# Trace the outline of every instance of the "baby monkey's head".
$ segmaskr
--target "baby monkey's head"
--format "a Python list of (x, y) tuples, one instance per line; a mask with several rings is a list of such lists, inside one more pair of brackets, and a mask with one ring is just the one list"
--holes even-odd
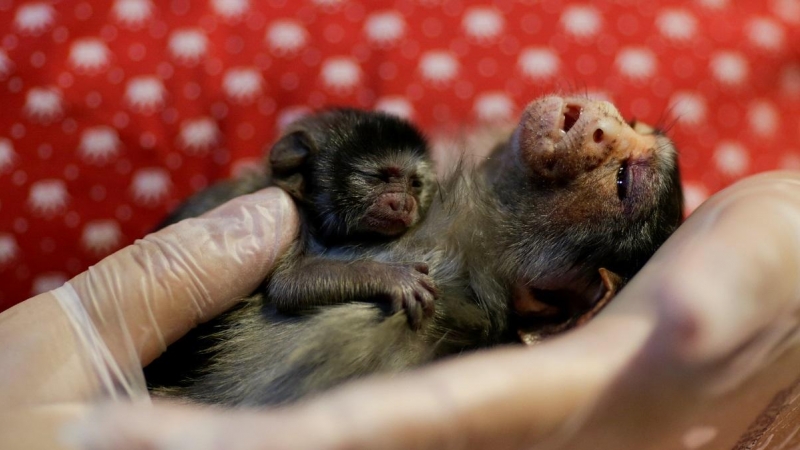
[(420, 131), (407, 121), (383, 113), (362, 111), (354, 109), (333, 109), (306, 117), (289, 126), (284, 135), (272, 148), (270, 158), (274, 183), (291, 194), (307, 215), (316, 234), (323, 239), (343, 241), (393, 238), (402, 234), (421, 220), (430, 204), (435, 186), (435, 177), (427, 143)]

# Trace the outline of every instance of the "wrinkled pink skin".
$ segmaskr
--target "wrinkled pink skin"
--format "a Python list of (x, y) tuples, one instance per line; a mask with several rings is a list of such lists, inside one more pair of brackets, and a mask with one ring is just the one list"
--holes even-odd
[(656, 146), (656, 138), (649, 127), (640, 125), (635, 129), (623, 119), (618, 111), (611, 103), (576, 97), (547, 96), (533, 102), (527, 106), (514, 137), (522, 157), (539, 176), (550, 179), (574, 177), (581, 173), (589, 172), (610, 161), (621, 161), (635, 159), (648, 159), (652, 157)]

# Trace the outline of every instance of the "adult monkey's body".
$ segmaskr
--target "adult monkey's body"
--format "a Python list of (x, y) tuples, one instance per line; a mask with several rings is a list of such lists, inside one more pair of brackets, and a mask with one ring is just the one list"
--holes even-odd
[(408, 326), (403, 312), (388, 316), (374, 305), (357, 302), (322, 308), (307, 316), (287, 316), (264, 306), (262, 299), (252, 298), (224, 319), (210, 364), (186, 385), (168, 392), (203, 402), (244, 405), (281, 404), (370, 373), (401, 371), (448, 355), (514, 341), (517, 329), (512, 323), (523, 313), (551, 325), (561, 323), (589, 309), (609, 291), (609, 271), (626, 281), (638, 270), (681, 221), (682, 203), (674, 149), (669, 139), (638, 124), (631, 128), (610, 104), (574, 98), (547, 97), (530, 104), (512, 138), (478, 169), (460, 168), (442, 188), (425, 221), (417, 229), (369, 256), (379, 261), (396, 262), (416, 261), (426, 263), (439, 291), (435, 314), (416, 331)]

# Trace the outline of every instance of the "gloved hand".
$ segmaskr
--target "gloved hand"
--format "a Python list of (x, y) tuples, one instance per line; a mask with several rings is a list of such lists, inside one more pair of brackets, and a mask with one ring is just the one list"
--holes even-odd
[(0, 314), (0, 448), (50, 448), (63, 442), (58, 430), (66, 419), (82, 415), (100, 400), (133, 400), (133, 404), (149, 404), (142, 368), (162, 353), (166, 347), (198, 324), (216, 316), (253, 291), (264, 278), (276, 260), (296, 236), (298, 217), (291, 200), (283, 191), (273, 188), (235, 199), (199, 218), (186, 220), (150, 235), (108, 257), (56, 290), (32, 298)]
[[(531, 447), (551, 449), (661, 449), (730, 448), (774, 394), (800, 375), (800, 349), (797, 345), (800, 294), (800, 174), (776, 173), (746, 179), (712, 198), (686, 222), (608, 308), (588, 325), (538, 346), (501, 349), (458, 358), (390, 379), (377, 377), (343, 387), (321, 397), (286, 408), (263, 411), (241, 411), (139, 402), (96, 402), (114, 383), (98, 383), (94, 377), (112, 360), (117, 362), (114, 380), (130, 380), (132, 398), (141, 395), (141, 367), (163, 350), (162, 342), (170, 342), (196, 322), (228, 306), (208, 300), (247, 292), (252, 273), (233, 285), (198, 288), (206, 272), (253, 266), (221, 250), (192, 264), (169, 264), (177, 258), (151, 257), (144, 254), (173, 254), (173, 244), (122, 250), (119, 264), (108, 267), (114, 283), (89, 273), (71, 282), (91, 319), (77, 322), (62, 313), (52, 294), (37, 297), (0, 316), (0, 367), (14, 369), (0, 380), (4, 411), (0, 423), (5, 436), (21, 436), (33, 444), (64, 445), (95, 449), (158, 448), (408, 449), (413, 448), (518, 449)], [(72, 338), (73, 328), (98, 331), (91, 347)], [(168, 265), (183, 274), (155, 284), (156, 268)], [(265, 267), (274, 258), (245, 245), (235, 244)], [(170, 293), (168, 306), (144, 308), (157, 294)], [(130, 260), (144, 278), (139, 283), (124, 262)], [(183, 252), (192, 252), (200, 239), (197, 231)], [(111, 298), (117, 302), (113, 308), (91, 303)], [(140, 284), (153, 289), (120, 290), (120, 286)], [(193, 292), (205, 292), (200, 307)], [(126, 328), (134, 346), (124, 345)], [(180, 224), (161, 233), (174, 235)]]

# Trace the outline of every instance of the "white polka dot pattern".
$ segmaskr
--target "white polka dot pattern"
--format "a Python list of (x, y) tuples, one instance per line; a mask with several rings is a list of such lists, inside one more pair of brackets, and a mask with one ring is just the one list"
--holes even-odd
[(545, 47), (528, 48), (521, 52), (518, 61), (519, 67), (523, 74), (534, 80), (541, 79), (547, 79), (554, 76), (558, 73), (560, 66), (560, 60), (556, 52), (549, 48)]
[(61, 2), (0, 0), (0, 88), (3, 92), (4, 114), (0, 116), (0, 309), (55, 286), (148, 231), (181, 199), (223, 177), (262, 170), (262, 152), (290, 122), (328, 104), (376, 109), (417, 121), (429, 134), (443, 126), (512, 121), (532, 98), (551, 91), (576, 92), (615, 102), (624, 115), (669, 128), (680, 149), (688, 213), (716, 191), (744, 175), (772, 168), (800, 169), (800, 67), (796, 43), (800, 41), (800, 2), (789, 0), (757, 2), (698, 0), (681, 4), (650, 2), (635, 8), (619, 0), (534, 2), (527, 0), (406, 0), (379, 3), (363, 0), (265, 1), (243, 0), (130, 0)]
[(578, 38), (588, 38), (594, 36), (599, 33), (602, 23), (602, 17), (599, 11), (595, 7), (586, 5), (567, 6), (561, 17), (561, 24), (566, 32)]
[(370, 15), (366, 20), (364, 24), (364, 31), (367, 37), (374, 45), (387, 47), (396, 43), (404, 36), (406, 29), (405, 21), (402, 15), (395, 11), (384, 11)]

